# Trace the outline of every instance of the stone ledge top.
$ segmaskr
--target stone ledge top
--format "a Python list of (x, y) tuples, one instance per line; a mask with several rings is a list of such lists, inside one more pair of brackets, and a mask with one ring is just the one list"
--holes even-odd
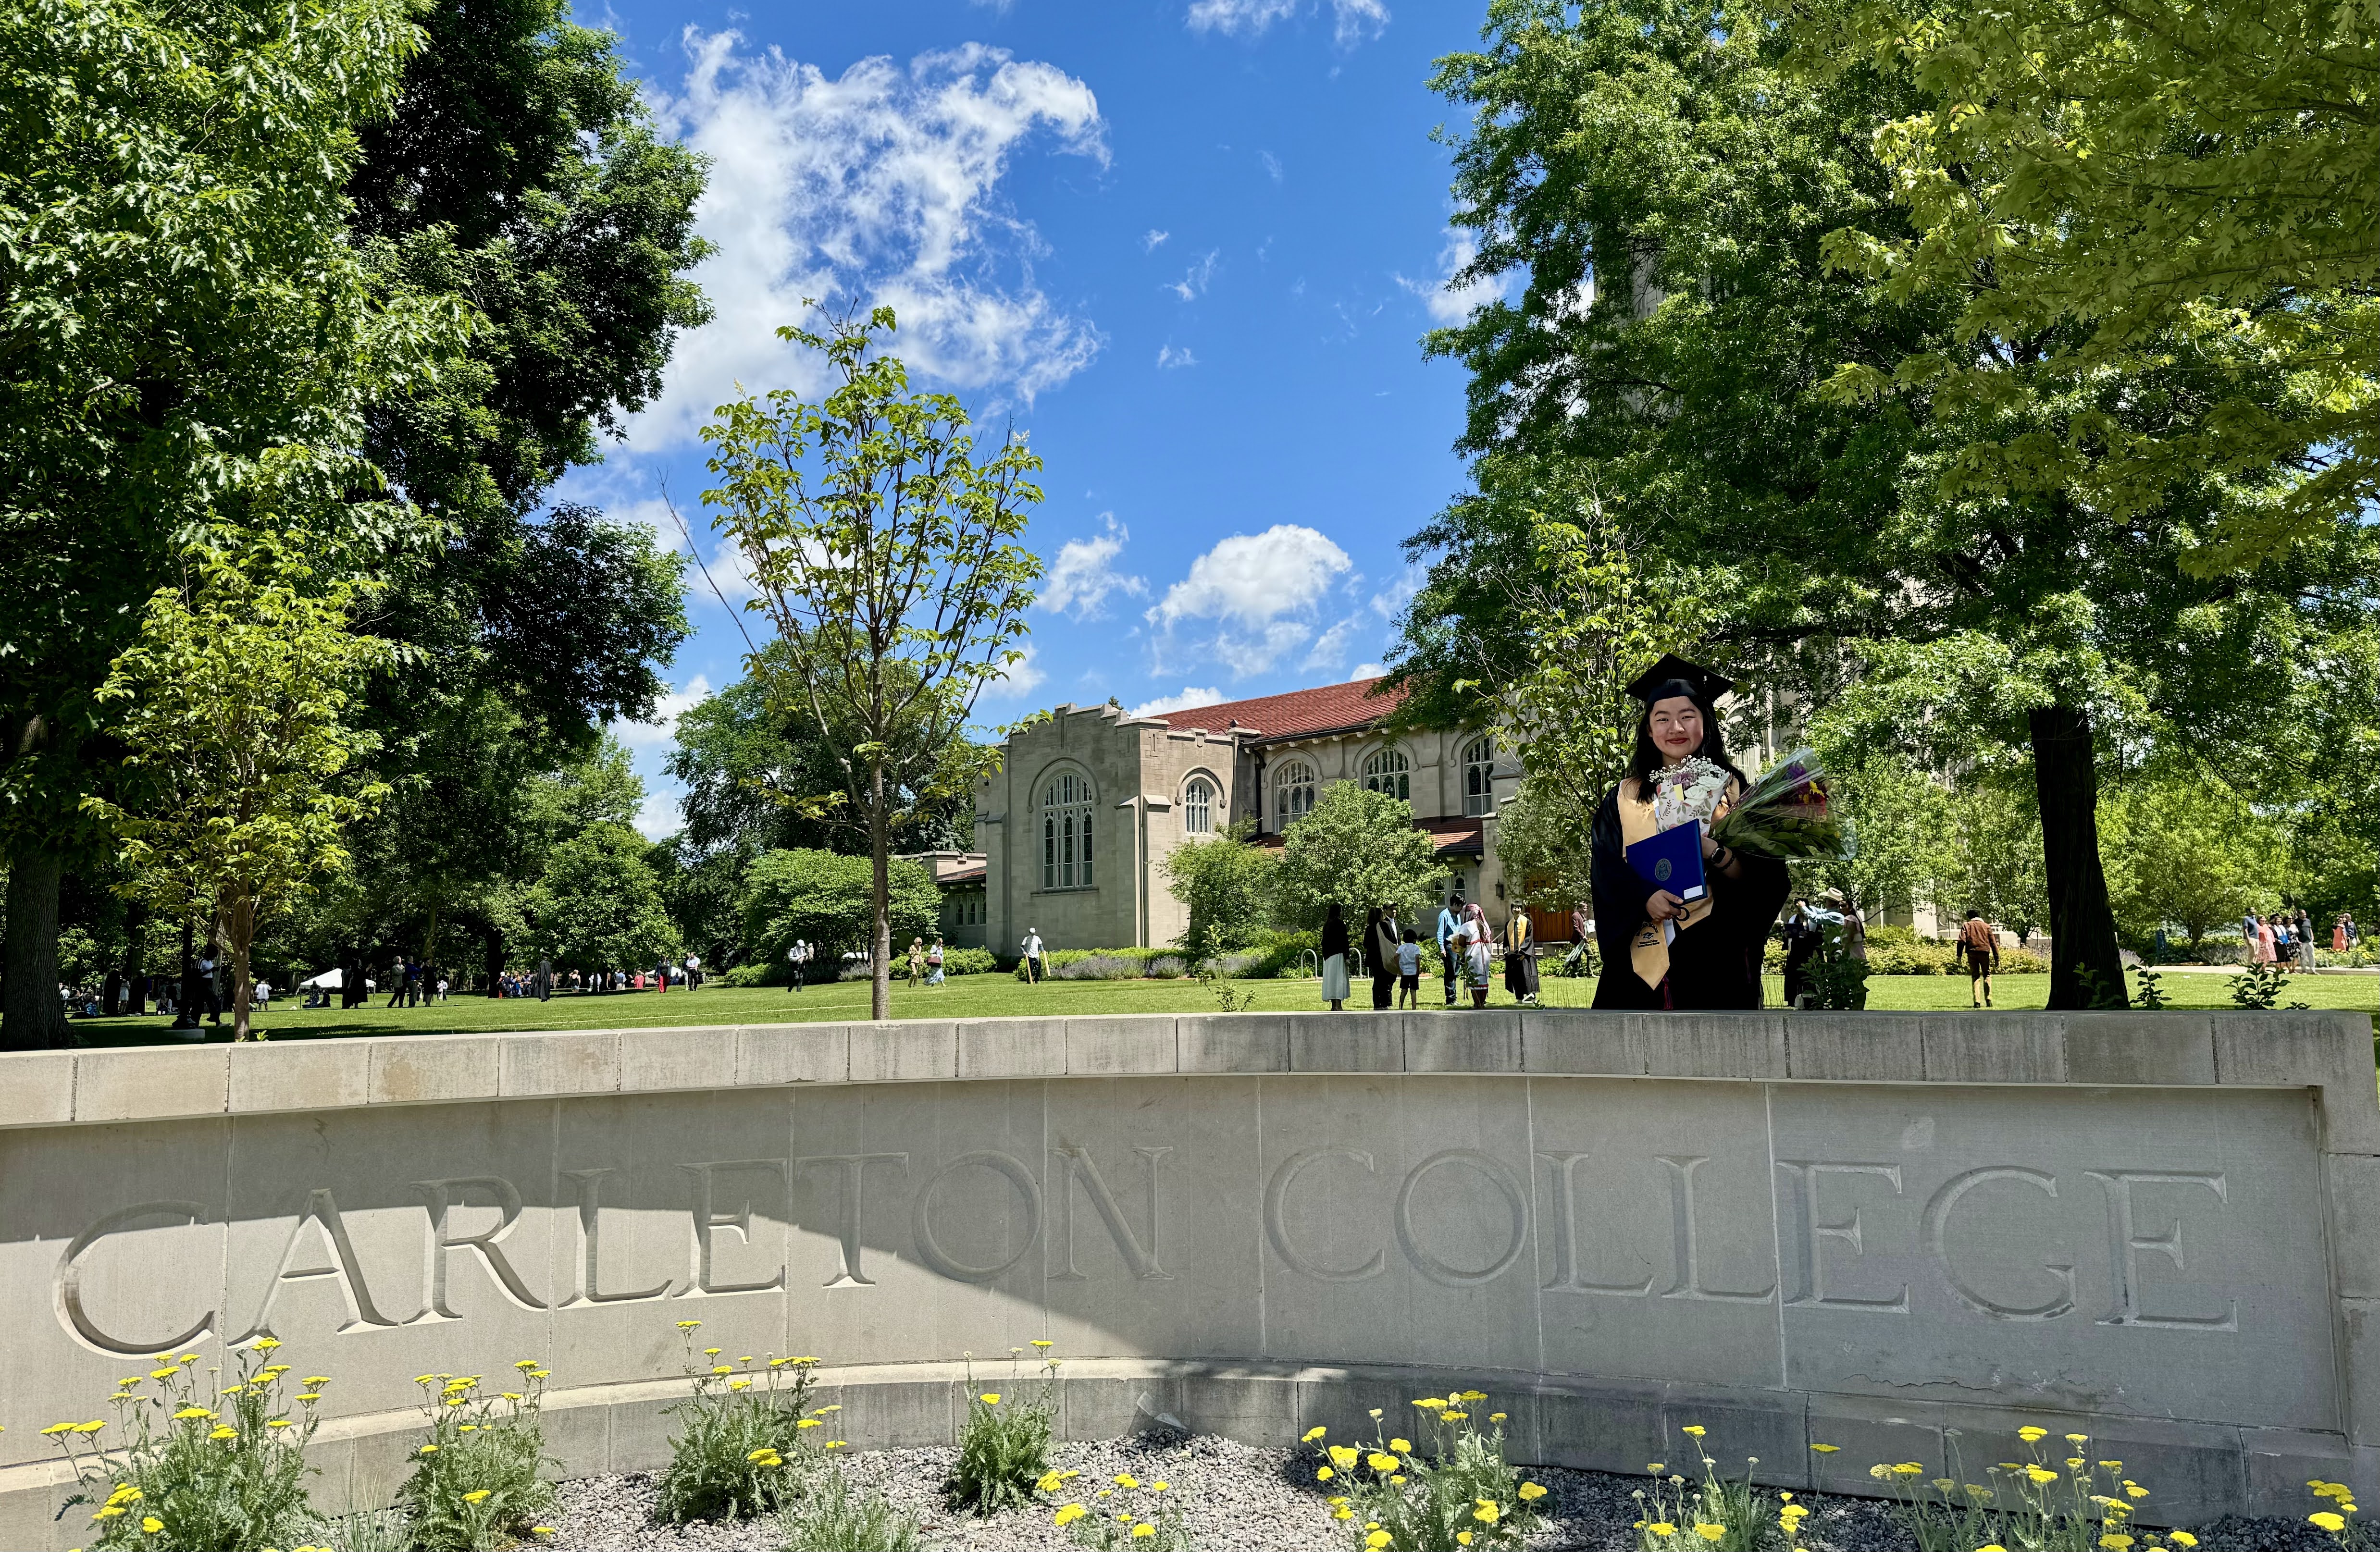
[(2372, 1018), (2350, 1012), (1621, 1013), (1506, 1008), (1479, 1011), (1256, 1012), (739, 1025), (405, 1036), (0, 1054), (0, 1128), (177, 1120), (396, 1104), (597, 1097), (797, 1085), (1100, 1076), (1277, 1074), (1580, 1075), (1815, 1083), (2301, 1087), (2322, 1089), (2329, 1152), (2380, 1154)]

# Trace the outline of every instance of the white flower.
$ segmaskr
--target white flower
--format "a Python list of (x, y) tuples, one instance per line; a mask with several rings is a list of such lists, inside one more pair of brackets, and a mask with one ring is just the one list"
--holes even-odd
[(1657, 828), (1665, 831), (1692, 819), (1709, 824), (1725, 792), (1729, 778), (1724, 769), (1698, 755), (1663, 771), (1657, 780), (1653, 800)]

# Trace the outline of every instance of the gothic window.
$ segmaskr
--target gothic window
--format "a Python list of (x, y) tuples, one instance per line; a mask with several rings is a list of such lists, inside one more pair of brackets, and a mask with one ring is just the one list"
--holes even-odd
[(1463, 814), (1474, 817), (1488, 815), (1493, 810), (1492, 777), (1495, 750), (1492, 737), (1483, 735), (1468, 743), (1463, 750)]
[(1410, 802), (1410, 763), (1402, 753), (1393, 750), (1381, 750), (1366, 758), (1363, 765), (1363, 783), (1366, 789)]
[(1042, 789), (1041, 803), (1043, 840), (1042, 887), (1046, 889), (1090, 888), (1093, 882), (1092, 791), (1088, 779), (1070, 771), (1054, 776)]
[(1316, 799), (1317, 784), (1314, 768), (1303, 761), (1292, 761), (1281, 767), (1277, 780), (1278, 811), (1281, 827), (1284, 829), (1312, 809)]
[(1211, 834), (1214, 830), (1214, 806), (1217, 794), (1214, 785), (1204, 777), (1193, 777), (1184, 789), (1183, 810), (1183, 824), (1185, 834), (1196, 836)]

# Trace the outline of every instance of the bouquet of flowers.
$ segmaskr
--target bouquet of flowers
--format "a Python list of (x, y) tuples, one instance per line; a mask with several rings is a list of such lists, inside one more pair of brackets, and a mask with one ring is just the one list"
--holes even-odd
[(1728, 771), (1710, 760), (1696, 755), (1658, 773), (1652, 798), (1656, 827), (1666, 831), (1693, 818), (1708, 828), (1730, 779)]
[(1831, 799), (1828, 779), (1814, 752), (1800, 748), (1763, 774), (1733, 806), (1711, 826), (1712, 836), (1721, 844), (1747, 854), (1779, 859), (1822, 857), (1846, 858), (1854, 855), (1855, 839), (1850, 824)]

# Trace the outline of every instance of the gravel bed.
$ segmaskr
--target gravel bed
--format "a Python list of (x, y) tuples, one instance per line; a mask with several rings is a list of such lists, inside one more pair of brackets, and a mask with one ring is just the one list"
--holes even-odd
[[(1082, 1473), (1077, 1484), (1101, 1484), (1119, 1473), (1169, 1483), (1199, 1548), (1263, 1548), (1267, 1552), (1349, 1552), (1346, 1527), (1333, 1522), (1308, 1465), (1298, 1451), (1248, 1447), (1217, 1437), (1161, 1432), (1101, 1442), (1060, 1444), (1052, 1450), (1059, 1466)], [(549, 1546), (558, 1552), (782, 1552), (783, 1535), (771, 1523), (657, 1525), (652, 1521), (653, 1478), (631, 1474), (588, 1477), (560, 1484), (561, 1508)], [(1075, 1546), (1044, 1510), (1011, 1512), (984, 1521), (945, 1508), (940, 1490), (955, 1462), (955, 1449), (938, 1447), (858, 1452), (837, 1458), (854, 1485), (878, 1490), (921, 1519), (926, 1546), (1000, 1552), (1062, 1552)], [(1550, 1489), (1539, 1505), (1551, 1522), (1528, 1543), (1545, 1552), (1633, 1552), (1640, 1478), (1548, 1467), (1526, 1473)], [(1813, 1510), (1798, 1543), (1809, 1552), (1913, 1552), (1913, 1546), (1876, 1500), (1803, 1495)], [(2301, 1521), (2228, 1519), (2198, 1530), (2201, 1552), (2330, 1552), (2331, 1538)]]

